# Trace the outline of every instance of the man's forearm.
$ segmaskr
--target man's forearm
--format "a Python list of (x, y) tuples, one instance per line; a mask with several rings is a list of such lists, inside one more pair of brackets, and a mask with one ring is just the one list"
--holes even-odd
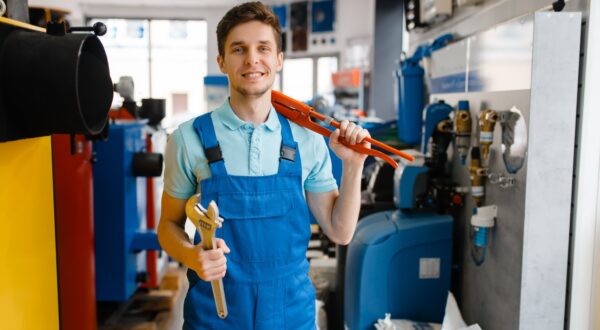
[(189, 253), (193, 249), (193, 245), (190, 241), (188, 236), (184, 229), (176, 223), (172, 221), (160, 221), (158, 229), (158, 237), (160, 245), (167, 253), (171, 257), (187, 265), (187, 260)]
[(354, 233), (360, 210), (361, 202), (361, 177), (363, 168), (363, 164), (357, 165), (351, 165), (343, 164), (342, 171), (342, 178), (341, 182), (340, 193), (335, 201), (332, 214), (332, 226), (336, 241), (340, 244), (345, 245), (349, 244)]

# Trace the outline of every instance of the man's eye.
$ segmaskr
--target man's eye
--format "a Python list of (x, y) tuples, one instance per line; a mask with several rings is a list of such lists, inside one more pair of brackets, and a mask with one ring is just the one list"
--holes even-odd
[(261, 52), (265, 52), (269, 51), (269, 48), (267, 47), (261, 47), (260, 50)]
[(232, 50), (232, 52), (237, 53), (242, 53), (243, 51), (243, 49), (239, 47), (235, 48)]

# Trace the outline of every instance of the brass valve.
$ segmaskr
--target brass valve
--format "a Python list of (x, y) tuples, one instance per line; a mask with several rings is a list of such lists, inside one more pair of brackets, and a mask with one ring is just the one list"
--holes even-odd
[(481, 206), (485, 194), (485, 190), (484, 186), (487, 169), (481, 166), (480, 151), (478, 147), (473, 147), (471, 151), (471, 162), (469, 167), (471, 186), (471, 194), (475, 201), (477, 206)]
[(470, 146), (470, 142), (472, 125), (472, 121), (468, 101), (464, 100), (460, 100), (458, 104), (458, 108), (455, 112), (454, 117), (455, 143), (457, 150), (457, 152), (463, 165), (465, 164), (466, 157)]
[(487, 160), (489, 156), (490, 145), (493, 143), (493, 133), (495, 125), (499, 117), (497, 112), (490, 109), (486, 109), (481, 112), (479, 118), (479, 125), (480, 129), (479, 136), (481, 150), (482, 152), (483, 160)]
[(436, 126), (436, 130), (440, 132), (449, 133), (453, 132), (452, 131), (452, 123), (449, 118), (448, 120), (443, 120), (439, 122)]

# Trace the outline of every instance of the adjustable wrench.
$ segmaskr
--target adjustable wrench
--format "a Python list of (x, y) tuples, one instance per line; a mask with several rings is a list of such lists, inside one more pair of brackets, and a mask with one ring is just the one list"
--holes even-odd
[[(200, 204), (199, 199), (200, 194), (196, 194), (188, 199), (185, 209), (187, 217), (192, 221), (200, 235), (201, 239), (202, 248), (206, 250), (216, 249), (216, 244), (215, 235), (216, 229), (222, 227), (223, 218), (219, 217), (219, 213), (218, 208), (215, 202), (211, 201), (206, 209)], [(222, 279), (211, 281), (211, 285), (218, 316), (222, 319), (226, 318), (228, 314)]]

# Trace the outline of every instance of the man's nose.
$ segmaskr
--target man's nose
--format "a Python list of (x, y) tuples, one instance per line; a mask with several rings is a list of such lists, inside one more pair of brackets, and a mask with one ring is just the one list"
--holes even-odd
[(252, 49), (247, 52), (246, 61), (246, 63), (250, 65), (258, 63), (259, 59), (259, 55), (257, 51)]

